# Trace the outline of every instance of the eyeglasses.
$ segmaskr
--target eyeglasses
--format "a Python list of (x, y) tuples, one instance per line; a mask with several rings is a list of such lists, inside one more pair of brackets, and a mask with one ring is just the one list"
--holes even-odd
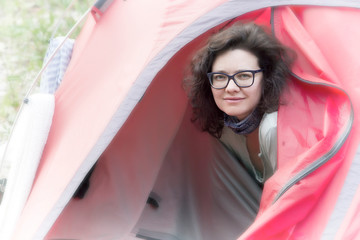
[(262, 69), (258, 69), (260, 70), (246, 70), (238, 72), (233, 75), (229, 75), (224, 73), (218, 72), (213, 72), (207, 73), (211, 86), (216, 89), (223, 89), (227, 87), (231, 79), (233, 80), (238, 87), (245, 88), (252, 86), (254, 82), (255, 74), (264, 70)]

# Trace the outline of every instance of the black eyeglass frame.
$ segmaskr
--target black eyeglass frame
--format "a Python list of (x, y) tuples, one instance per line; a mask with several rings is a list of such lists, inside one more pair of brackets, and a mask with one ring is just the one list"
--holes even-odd
[[(231, 79), (232, 80), (233, 80), (236, 85), (241, 88), (246, 88), (251, 87), (254, 83), (255, 78), (255, 74), (259, 72), (263, 72), (265, 70), (261, 69), (257, 69), (259, 70), (244, 70), (234, 73), (236, 74), (231, 75), (225, 74), (227, 73), (219, 72), (211, 72), (207, 73), (207, 76), (209, 80), (211, 87), (213, 87), (215, 89), (223, 89), (227, 87)], [(252, 79), (252, 83), (249, 85), (244, 86), (240, 86), (236, 81), (234, 77), (238, 74), (244, 72), (251, 72), (253, 77)], [(227, 76), (228, 78), (227, 82), (225, 86), (220, 88), (214, 87), (212, 83), (212, 76), (215, 74), (221, 74)]]

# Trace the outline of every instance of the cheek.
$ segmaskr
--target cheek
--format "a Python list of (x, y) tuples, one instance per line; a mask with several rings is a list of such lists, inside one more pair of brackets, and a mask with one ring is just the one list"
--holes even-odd
[(217, 94), (216, 90), (215, 90), (212, 88), (211, 87), (212, 96), (214, 99), (215, 101), (216, 99), (216, 94)]
[(212, 96), (217, 106), (219, 107), (218, 103), (222, 96), (221, 90), (217, 90), (212, 88), (211, 91), (212, 89)]
[(252, 108), (256, 107), (260, 102), (261, 101), (262, 93), (262, 88), (260, 84), (258, 86), (254, 85), (251, 87), (243, 90), (245, 94), (248, 98), (248, 106)]

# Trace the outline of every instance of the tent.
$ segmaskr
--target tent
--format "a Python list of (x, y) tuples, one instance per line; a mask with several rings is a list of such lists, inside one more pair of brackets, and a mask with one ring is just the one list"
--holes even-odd
[[(261, 197), (259, 211), (256, 206), (249, 213), (258, 212), (254, 221), (247, 224), (234, 239), (355, 239), (360, 237), (360, 196), (359, 179), (360, 143), (359, 124), (360, 88), (359, 80), (360, 32), (360, 2), (350, 0), (318, 1), (305, 0), (259, 1), (194, 0), (190, 1), (98, 1), (75, 43), (71, 61), (60, 86), (55, 94), (55, 109), (49, 134), (30, 193), (20, 215), (11, 239), (165, 239), (189, 239), (185, 236), (189, 231), (195, 239), (227, 239), (215, 234), (231, 226), (231, 221), (223, 224), (211, 208), (222, 191), (211, 192), (207, 187), (213, 174), (211, 158), (232, 158), (219, 143), (207, 134), (201, 132), (190, 122), (191, 111), (182, 83), (191, 56), (204, 42), (209, 35), (236, 21), (249, 20), (269, 26), (280, 41), (294, 49), (298, 55), (291, 78), (291, 83), (284, 96), (286, 104), (280, 107), (278, 115), (278, 170), (265, 184)], [(81, 198), (72, 197), (92, 168), (88, 189)], [(168, 215), (193, 217), (182, 219), (183, 227), (166, 219)], [(259, 194), (249, 187), (247, 194), (255, 204)], [(196, 215), (209, 220), (199, 222), (207, 226), (194, 227)], [(150, 211), (150, 221), (141, 224), (143, 214)], [(193, 208), (178, 208), (193, 200)], [(215, 167), (216, 176), (225, 178), (220, 169)], [(178, 197), (166, 202), (168, 194)], [(196, 229), (209, 229), (210, 235)], [(146, 204), (150, 196), (154, 204)], [(162, 196), (157, 189), (166, 189)], [(179, 235), (169, 234), (169, 229)], [(154, 231), (146, 231), (149, 225)]]

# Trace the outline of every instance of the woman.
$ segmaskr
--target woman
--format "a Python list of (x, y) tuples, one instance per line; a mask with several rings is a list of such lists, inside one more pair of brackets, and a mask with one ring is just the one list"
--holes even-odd
[(292, 61), (287, 48), (282, 45), (270, 34), (263, 28), (253, 23), (236, 24), (216, 34), (210, 38), (206, 46), (198, 51), (192, 61), (191, 66), (192, 76), (188, 79), (186, 84), (190, 87), (189, 95), (194, 111), (194, 121), (198, 122), (202, 130), (208, 132), (215, 137), (220, 139), (223, 144), (232, 152), (261, 185), (276, 171), (277, 153), (276, 140), (277, 110), (280, 103), (280, 96), (285, 86), (290, 65)]

